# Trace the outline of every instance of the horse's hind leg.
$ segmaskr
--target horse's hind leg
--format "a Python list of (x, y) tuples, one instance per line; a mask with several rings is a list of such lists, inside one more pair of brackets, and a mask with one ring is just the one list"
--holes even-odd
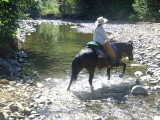
[(125, 73), (126, 65), (125, 63), (122, 63), (123, 69), (122, 74), (119, 75), (119, 77), (123, 77), (124, 73)]
[(95, 68), (91, 69), (93, 70), (88, 70), (89, 72), (89, 82), (91, 89), (92, 92), (94, 89), (93, 84), (92, 86), (92, 82), (94, 75)]
[(72, 76), (68, 87), (67, 90), (68, 91), (69, 91), (72, 83), (74, 79), (77, 79)]
[(83, 67), (81, 66), (77, 67), (76, 65), (76, 68), (74, 64), (72, 67), (72, 73), (69, 85), (67, 89), (67, 91), (69, 91), (72, 83), (74, 79), (75, 81), (77, 78), (78, 73), (82, 70)]

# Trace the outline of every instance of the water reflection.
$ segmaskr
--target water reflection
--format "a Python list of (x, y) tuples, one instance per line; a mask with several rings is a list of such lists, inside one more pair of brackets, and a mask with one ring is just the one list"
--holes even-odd
[(33, 64), (34, 69), (35, 69), (40, 72), (41, 76), (42, 75), (57, 77), (61, 77), (62, 75), (66, 75), (66, 71), (69, 71), (73, 57), (84, 47), (85, 47), (87, 42), (92, 40), (92, 34), (82, 34), (78, 33), (73, 29), (71, 29), (71, 25), (62, 25), (56, 26), (48, 24), (42, 24), (35, 26), (37, 31), (33, 33), (29, 36), (27, 36), (25, 47), (26, 50), (31, 57), (31, 61)]

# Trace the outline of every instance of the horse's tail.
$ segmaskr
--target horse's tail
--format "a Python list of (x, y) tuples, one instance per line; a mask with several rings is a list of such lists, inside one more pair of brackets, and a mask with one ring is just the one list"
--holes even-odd
[(67, 90), (69, 90), (71, 85), (74, 80), (77, 80), (77, 76), (79, 72), (83, 69), (82, 61), (79, 55), (77, 55), (72, 62), (72, 68), (71, 79)]

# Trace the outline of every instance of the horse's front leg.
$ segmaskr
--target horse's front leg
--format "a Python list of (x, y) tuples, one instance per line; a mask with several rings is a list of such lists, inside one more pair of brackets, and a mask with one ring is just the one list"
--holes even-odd
[(123, 77), (123, 76), (125, 72), (126, 66), (125, 62), (124, 64), (123, 62), (121, 66), (123, 66), (123, 69), (122, 74), (119, 75), (119, 77)]
[(107, 68), (107, 72), (108, 80), (110, 80), (110, 73), (111, 67), (109, 68)]

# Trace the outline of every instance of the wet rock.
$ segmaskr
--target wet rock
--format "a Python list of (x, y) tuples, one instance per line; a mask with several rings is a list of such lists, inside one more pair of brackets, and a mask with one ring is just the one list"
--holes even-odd
[(147, 95), (148, 93), (148, 91), (146, 89), (139, 85), (137, 85), (133, 87), (131, 91), (132, 94), (135, 95)]
[(135, 74), (136, 77), (141, 76), (143, 73), (140, 71), (136, 71)]
[(24, 58), (29, 58), (29, 56), (23, 51), (19, 51), (21, 52), (18, 52), (19, 57)]
[(146, 73), (150, 75), (153, 75), (155, 73), (151, 71), (147, 71)]
[(21, 58), (19, 58), (19, 62), (22, 63), (25, 61)]

